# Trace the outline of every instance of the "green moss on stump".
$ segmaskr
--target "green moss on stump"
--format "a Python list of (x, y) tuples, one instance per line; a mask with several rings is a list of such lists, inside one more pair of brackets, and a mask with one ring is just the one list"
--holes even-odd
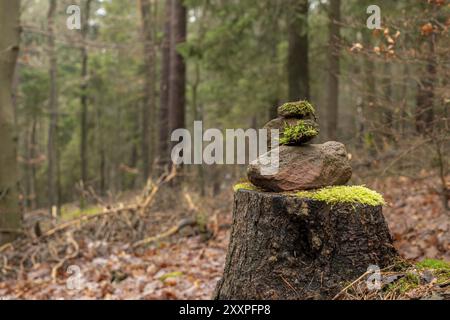
[(362, 204), (371, 206), (375, 206), (384, 205), (385, 203), (383, 196), (375, 191), (369, 189), (363, 186), (332, 186), (321, 189), (313, 191), (301, 191), (296, 193), (296, 196), (309, 199), (326, 202), (328, 204), (346, 203), (355, 204)]
[(307, 142), (311, 140), (319, 134), (319, 130), (317, 126), (313, 121), (307, 120), (299, 120), (296, 125), (290, 125), (286, 124), (286, 126), (283, 131), (283, 135), (279, 141), (281, 145), (292, 145), (301, 144)]
[(249, 182), (242, 182), (242, 183), (235, 184), (233, 188), (234, 192), (237, 192), (239, 190), (249, 190), (256, 191), (259, 189), (251, 183)]
[(278, 114), (283, 117), (294, 117), (303, 118), (316, 115), (315, 114), (315, 109), (312, 105), (312, 104), (305, 100), (301, 101), (295, 102), (289, 102), (284, 104), (278, 108)]
[[(311, 191), (288, 192), (287, 195), (293, 195), (302, 198), (325, 202), (328, 204), (336, 204), (341, 203), (360, 204), (374, 206), (384, 205), (385, 203), (382, 195), (364, 186), (332, 186)], [(237, 183), (233, 188), (234, 191), (243, 190), (259, 191), (261, 190), (250, 182)]]

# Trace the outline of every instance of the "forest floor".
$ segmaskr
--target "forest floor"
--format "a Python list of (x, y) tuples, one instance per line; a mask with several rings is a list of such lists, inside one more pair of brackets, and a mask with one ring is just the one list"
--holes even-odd
[[(231, 213), (231, 191), (222, 194), (213, 201), (193, 201), (202, 204), (201, 210), (209, 219), (207, 225), (211, 232), (206, 235), (194, 227), (188, 227), (170, 236), (164, 237), (145, 246), (133, 247), (135, 234), (126, 234), (126, 224), (112, 223), (110, 217), (82, 227), (80, 221), (52, 239), (22, 241), (0, 250), (3, 262), (0, 266), (0, 299), (210, 299), (223, 270), (228, 242)], [(398, 251), (405, 259), (417, 261), (427, 258), (450, 260), (450, 220), (436, 189), (439, 184), (436, 178), (428, 177), (415, 181), (404, 176), (373, 181), (369, 186), (385, 194), (388, 205), (384, 211)], [(188, 201), (191, 208), (167, 212), (152, 209), (149, 226), (145, 231), (146, 236), (160, 234), (174, 226), (179, 221), (195, 214), (192, 201)], [(123, 214), (111, 218), (124, 220)]]

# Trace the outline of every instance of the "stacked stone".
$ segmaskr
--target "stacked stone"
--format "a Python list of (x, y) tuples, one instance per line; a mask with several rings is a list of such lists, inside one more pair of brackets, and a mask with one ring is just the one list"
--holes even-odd
[(314, 107), (307, 101), (286, 103), (278, 108), (278, 118), (272, 120), (263, 127), (268, 130), (269, 146), (270, 144), (270, 130), (278, 129), (280, 133), (280, 144), (287, 145), (301, 145), (310, 141), (319, 134), (319, 127), (316, 122), (315, 111)]
[[(248, 179), (256, 186), (264, 190), (277, 192), (288, 191), (295, 191), (315, 189), (337, 185), (344, 185), (351, 179), (352, 171), (345, 147), (342, 143), (332, 141), (322, 144), (307, 144), (319, 134), (319, 127), (316, 121), (315, 108), (307, 101), (285, 103), (277, 109), (279, 117), (266, 124), (264, 128), (271, 130), (278, 129), (280, 133), (279, 142), (279, 147), (266, 153), (250, 164), (247, 171)], [(278, 168), (268, 175), (262, 164), (268, 164), (273, 157), (273, 152), (278, 152)]]

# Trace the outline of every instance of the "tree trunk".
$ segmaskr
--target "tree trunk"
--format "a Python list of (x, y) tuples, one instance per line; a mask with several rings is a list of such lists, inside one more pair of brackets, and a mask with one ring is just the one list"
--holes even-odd
[(293, 12), (289, 18), (289, 32), (288, 65), (289, 99), (292, 101), (303, 99), (310, 100), (309, 69), (308, 49), (309, 45), (308, 38), (308, 0), (299, 0), (295, 2)]
[(385, 128), (383, 134), (386, 138), (393, 139), (394, 135), (393, 128), (394, 130), (394, 117), (393, 108), (394, 110), (393, 102), (392, 73), (392, 64), (387, 60), (384, 64), (383, 84), (383, 90), (384, 102), (382, 108), (382, 117), (381, 122)]
[[(194, 121), (203, 121), (203, 107), (199, 105), (198, 101), (199, 87), (201, 82), (200, 65), (200, 61), (195, 61), (195, 67), (194, 78), (192, 86), (191, 85), (192, 91), (191, 93), (192, 97), (192, 103), (193, 117)], [(205, 185), (204, 172), (204, 168), (202, 164), (197, 165), (197, 177), (196, 177), (199, 189), (199, 192), (202, 197), (206, 195)], [(193, 146), (199, 149), (194, 149), (194, 154), (198, 153), (202, 154), (203, 150), (202, 150), (201, 146)]]
[(37, 165), (36, 160), (38, 152), (37, 129), (37, 120), (36, 115), (33, 115), (32, 122), (31, 134), (30, 139), (28, 154), (31, 161), (28, 166), (29, 170), (28, 172), (29, 176), (29, 208), (34, 211), (37, 207), (37, 203), (36, 180), (36, 167)]
[(170, 73), (169, 115), (169, 125), (170, 133), (177, 129), (185, 127), (185, 116), (186, 68), (184, 58), (178, 53), (177, 48), (178, 45), (186, 41), (187, 23), (187, 11), (182, 0), (172, 0), (172, 21), (171, 44), (171, 51), (170, 58), (171, 62)]
[(101, 106), (97, 106), (96, 118), (97, 134), (98, 145), (97, 146), (97, 151), (99, 155), (99, 161), (98, 168), (100, 177), (99, 186), (99, 190), (100, 196), (106, 195), (106, 177), (107, 173), (106, 162), (106, 155), (104, 133), (103, 134), (104, 129), (102, 124), (103, 120), (103, 114)]
[(167, 168), (170, 159), (169, 152), (169, 100), (170, 84), (169, 80), (171, 60), (170, 61), (171, 43), (171, 14), (172, 10), (171, 5), (172, 0), (166, 0), (165, 7), (165, 22), (164, 37), (162, 45), (162, 67), (161, 74), (160, 97), (159, 124), (159, 166), (161, 173)]
[(219, 281), (214, 295), (214, 299), (330, 299), (342, 289), (342, 285), (357, 278), (366, 272), (369, 265), (378, 265), (381, 269), (391, 263), (398, 256), (392, 245), (392, 240), (380, 206), (372, 206), (341, 204), (330, 206), (324, 203), (286, 195), (253, 191), (240, 190), (235, 195), (231, 236), (223, 278)]
[(55, 0), (50, 0), (50, 4), (48, 12), (48, 52), (50, 63), (49, 73), (50, 83), (49, 112), (50, 118), (48, 136), (48, 202), (50, 214), (53, 214), (53, 207), (56, 207), (58, 215), (59, 213), (60, 202), (59, 191), (59, 174), (58, 139), (58, 113), (57, 78), (57, 59), (55, 46), (54, 31), (55, 16), (57, 4)]
[[(82, 36), (83, 42), (81, 52), (82, 63), (81, 78), (81, 95), (80, 99), (81, 107), (80, 121), (81, 125), (80, 127), (81, 133), (80, 153), (81, 167), (81, 177), (82, 187), (85, 188), (88, 180), (88, 157), (87, 153), (88, 145), (88, 97), (87, 93), (88, 81), (88, 53), (86, 43), (89, 30), (89, 23), (91, 0), (87, 0), (85, 9), (83, 14), (84, 18), (82, 30)], [(81, 207), (85, 206), (82, 198)]]
[(154, 139), (153, 135), (154, 131), (153, 125), (155, 116), (154, 89), (153, 80), (155, 64), (155, 53), (153, 39), (153, 32), (151, 24), (151, 5), (149, 0), (140, 0), (141, 22), (141, 28), (144, 41), (145, 82), (144, 95), (144, 102), (142, 112), (142, 161), (143, 177), (145, 182), (149, 178), (153, 157), (154, 149), (150, 148)]
[(418, 133), (423, 134), (432, 131), (433, 127), (434, 110), (433, 108), (435, 95), (434, 90), (437, 74), (435, 51), (435, 46), (436, 36), (432, 35), (428, 41), (429, 51), (427, 59), (426, 71), (418, 84), (417, 102), (416, 113), (416, 129)]
[(340, 28), (340, 10), (341, 0), (331, 0), (329, 10), (329, 48), (328, 57), (329, 61), (328, 80), (328, 99), (327, 103), (328, 129), (328, 138), (331, 140), (337, 140), (338, 116), (339, 88), (340, 56), (339, 52)]
[[(377, 81), (374, 59), (371, 55), (367, 54), (364, 59), (363, 71), (364, 79), (364, 92), (362, 112), (363, 127), (361, 131), (363, 135), (363, 139), (365, 146), (368, 150), (371, 155), (374, 155), (376, 146), (374, 140), (371, 135), (370, 128), (370, 121), (375, 121), (375, 113), (378, 109), (376, 107), (378, 103), (377, 98)], [(365, 46), (372, 46), (370, 35), (367, 31), (363, 33), (364, 43)]]
[(14, 75), (14, 71), (19, 50), (20, 36), (20, 1), (0, 0), (0, 96), (0, 245), (13, 240), (17, 234), (16, 231), (21, 227), (21, 216), (19, 207), (18, 184), (19, 180), (17, 158), (17, 139), (14, 125), (14, 121), (12, 99), (12, 84)]

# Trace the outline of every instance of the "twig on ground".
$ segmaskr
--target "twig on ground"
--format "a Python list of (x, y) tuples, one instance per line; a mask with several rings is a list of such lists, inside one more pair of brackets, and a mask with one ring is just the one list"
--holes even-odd
[(171, 236), (177, 233), (184, 228), (189, 226), (193, 226), (197, 225), (197, 223), (196, 219), (191, 218), (187, 218), (180, 221), (177, 225), (158, 235), (150, 237), (147, 238), (134, 243), (131, 247), (135, 248), (155, 242)]

